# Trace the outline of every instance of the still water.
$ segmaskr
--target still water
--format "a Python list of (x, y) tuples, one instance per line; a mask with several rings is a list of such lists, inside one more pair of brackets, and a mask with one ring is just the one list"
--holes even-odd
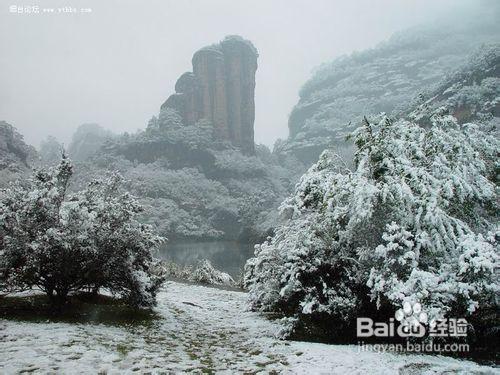
[(211, 242), (168, 242), (164, 247), (160, 249), (160, 258), (173, 261), (178, 264), (183, 265), (193, 265), (202, 259), (208, 259), (214, 267), (235, 277), (239, 276), (247, 259), (253, 256), (253, 245), (240, 243), (231, 241), (213, 241)]

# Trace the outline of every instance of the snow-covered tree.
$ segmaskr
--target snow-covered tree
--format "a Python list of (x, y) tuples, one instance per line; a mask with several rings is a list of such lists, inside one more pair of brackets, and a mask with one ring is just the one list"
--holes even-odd
[(53, 136), (49, 136), (41, 142), (40, 145), (39, 153), (42, 165), (48, 166), (58, 164), (61, 158), (62, 153), (64, 149), (63, 145)]
[(14, 184), (0, 193), (0, 288), (2, 292), (21, 290), (39, 287), (56, 303), (65, 303), (68, 294), (84, 290), (97, 290), (104, 288), (135, 306), (152, 306), (155, 302), (155, 296), (162, 280), (154, 277), (150, 271), (153, 260), (152, 251), (163, 239), (155, 235), (149, 226), (139, 223), (135, 218), (142, 208), (135, 199), (121, 190), (121, 177), (116, 174), (105, 180), (93, 180), (85, 190), (72, 194), (67, 193), (74, 166), (64, 157), (59, 165), (48, 170), (39, 170), (30, 181)]
[(86, 160), (90, 158), (96, 154), (98, 150), (108, 142), (112, 140), (116, 137), (111, 131), (105, 129), (98, 124), (90, 123), (80, 125), (72, 136), (72, 140), (67, 150), (69, 155), (73, 160), (78, 162)]
[(255, 256), (246, 265), (245, 283), (249, 290), (252, 307), (257, 310), (281, 312), (294, 318), (298, 328), (309, 329), (319, 328), (330, 334), (348, 326), (360, 314), (377, 314), (382, 310), (392, 314), (405, 302), (420, 302), (431, 319), (446, 316), (463, 316), (495, 304), (494, 295), (500, 291), (494, 269), (498, 266), (498, 188), (497, 184), (499, 140), (473, 124), (459, 125), (452, 116), (434, 117), (432, 127), (425, 129), (405, 120), (394, 122), (386, 118), (376, 125), (367, 121), (353, 135), (356, 146), (355, 167), (351, 172), (331, 151), (325, 151), (318, 162), (302, 177), (293, 196), (282, 204), (281, 213), (286, 219), (270, 240), (256, 247)]

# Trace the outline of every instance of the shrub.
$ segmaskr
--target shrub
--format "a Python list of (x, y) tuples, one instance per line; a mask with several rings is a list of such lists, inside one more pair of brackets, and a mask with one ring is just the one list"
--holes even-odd
[(405, 302), (421, 304), (431, 319), (469, 315), (495, 305), (494, 295), (499, 291), (495, 270), (498, 265), (498, 198), (495, 180), (499, 141), (470, 123), (461, 127), (452, 116), (434, 118), (434, 124), (429, 130), (402, 120), (395, 123), (386, 119), (375, 125), (367, 121), (353, 134), (357, 148), (354, 170), (347, 170), (331, 151), (325, 151), (318, 162), (302, 177), (293, 196), (282, 203), (281, 212), (287, 220), (276, 230), (275, 236), (256, 248), (255, 256), (246, 265), (245, 282), (253, 309), (280, 312), (294, 319), (298, 326), (310, 331), (318, 329), (331, 338), (351, 325), (359, 313), (375, 315), (382, 310), (392, 315)]
[(31, 180), (13, 185), (0, 193), (0, 289), (4, 292), (23, 290), (37, 287), (44, 291), (54, 303), (61, 304), (66, 302), (68, 294), (90, 289), (97, 293), (102, 287), (122, 297), (130, 304), (136, 306), (152, 306), (155, 302), (155, 296), (162, 279), (152, 276), (150, 270), (152, 259), (152, 250), (161, 243), (162, 238), (155, 235), (149, 226), (140, 223), (134, 218), (142, 209), (135, 199), (121, 190), (121, 177), (115, 174), (106, 180), (93, 180), (85, 190), (69, 195), (68, 187), (74, 166), (64, 157), (57, 167), (36, 172)]

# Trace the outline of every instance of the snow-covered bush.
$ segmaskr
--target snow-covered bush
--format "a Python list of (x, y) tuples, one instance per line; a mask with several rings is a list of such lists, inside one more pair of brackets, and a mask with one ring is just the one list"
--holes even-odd
[(153, 272), (158, 275), (164, 278), (168, 278), (185, 280), (189, 280), (190, 274), (191, 276), (193, 270), (191, 265), (182, 265), (172, 261), (168, 260), (158, 260), (153, 268)]
[(446, 316), (465, 316), (495, 303), (493, 296), (500, 290), (494, 272), (498, 264), (498, 186), (494, 183), (498, 169), (499, 140), (472, 124), (458, 125), (453, 116), (434, 117), (434, 124), (427, 130), (403, 119), (395, 123), (386, 118), (376, 125), (366, 121), (353, 135), (357, 147), (354, 170), (350, 170), (330, 151), (325, 151), (318, 162), (303, 176), (296, 188), (296, 193), (282, 204), (281, 213), (286, 220), (276, 231), (275, 237), (256, 247), (255, 255), (246, 265), (245, 282), (253, 309), (280, 312), (295, 319), (298, 328), (312, 329), (320, 327), (323, 333), (332, 334), (347, 327), (357, 317), (384, 311), (392, 314), (405, 302), (420, 302), (431, 319)]
[(187, 265), (181, 265), (171, 261), (165, 260), (159, 261), (154, 267), (154, 273), (163, 277), (178, 279), (199, 283), (213, 285), (235, 286), (236, 284), (235, 280), (228, 274), (217, 269), (212, 265), (210, 261), (206, 259), (201, 259), (195, 266)]
[(199, 262), (194, 269), (190, 277), (190, 281), (192, 281), (207, 284), (222, 285), (231, 286), (235, 284), (234, 279), (228, 274), (224, 272), (218, 270), (214, 268), (210, 261), (205, 259)]
[(67, 193), (74, 166), (65, 156), (57, 167), (36, 172), (31, 180), (13, 185), (2, 191), (0, 205), (0, 289), (5, 292), (39, 287), (55, 302), (62, 303), (66, 301), (68, 294), (84, 290), (97, 291), (102, 288), (120, 296), (133, 306), (152, 306), (155, 302), (155, 296), (161, 282), (160, 278), (153, 277), (150, 272), (152, 257), (151, 251), (161, 243), (162, 238), (155, 235), (149, 226), (139, 223), (135, 218), (142, 208), (135, 199), (121, 189), (121, 178), (116, 174), (106, 180), (93, 180), (85, 190), (72, 194)]

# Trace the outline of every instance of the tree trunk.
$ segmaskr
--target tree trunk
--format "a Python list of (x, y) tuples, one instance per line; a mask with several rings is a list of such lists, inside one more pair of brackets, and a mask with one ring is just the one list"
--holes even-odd
[(94, 297), (96, 297), (98, 294), (100, 288), (99, 286), (95, 286), (92, 288), (91, 295)]
[(51, 303), (52, 309), (54, 313), (60, 313), (62, 309), (67, 302), (67, 296), (68, 292), (64, 290), (56, 290), (56, 294), (55, 295), (52, 290), (51, 294), (48, 294)]

